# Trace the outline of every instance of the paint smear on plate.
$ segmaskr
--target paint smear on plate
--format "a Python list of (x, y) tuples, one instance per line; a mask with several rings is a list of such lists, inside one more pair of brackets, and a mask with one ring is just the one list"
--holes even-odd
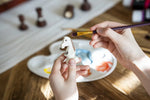
[(96, 66), (96, 70), (99, 71), (103, 71), (101, 72), (107, 71), (107, 72), (111, 69), (110, 65), (112, 65), (112, 62), (108, 61), (105, 61), (100, 64), (101, 65)]
[(51, 72), (51, 68), (50, 67), (48, 68), (44, 68), (44, 72), (48, 74), (52, 73)]

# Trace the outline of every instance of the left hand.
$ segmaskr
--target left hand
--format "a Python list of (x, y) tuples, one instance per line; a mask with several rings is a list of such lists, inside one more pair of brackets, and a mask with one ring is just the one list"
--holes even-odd
[[(76, 81), (76, 76), (83, 75), (88, 73), (88, 66), (82, 66), (76, 67), (76, 63), (74, 59), (70, 59), (68, 63), (69, 64), (67, 64), (63, 62), (65, 58), (65, 56), (64, 55), (60, 55), (62, 56), (58, 57), (53, 66), (52, 71), (49, 78), (50, 80), (50, 84), (55, 96), (55, 99), (58, 100), (78, 100), (78, 93)], [(67, 70), (63, 70), (66, 68), (67, 68)], [(83, 71), (81, 70), (84, 69)]]
[[(89, 70), (90, 70), (88, 65), (77, 65), (76, 68), (76, 78), (78, 78), (80, 76), (86, 77), (89, 76)], [(66, 79), (68, 78), (68, 65), (65, 63), (63, 63), (60, 70), (61, 73), (65, 80)], [(81, 61), (80, 57), (78, 62), (75, 63), (80, 63)]]

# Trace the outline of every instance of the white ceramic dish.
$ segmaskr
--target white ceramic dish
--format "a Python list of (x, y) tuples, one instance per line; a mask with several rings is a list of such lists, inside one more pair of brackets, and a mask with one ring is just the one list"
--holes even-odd
[[(73, 42), (74, 45), (76, 49), (81, 49), (89, 51), (91, 53), (92, 61), (93, 61), (92, 63), (86, 62), (90, 60), (87, 60), (88, 58), (86, 60), (82, 61), (82, 64), (88, 64), (90, 67), (91, 75), (90, 75), (87, 77), (83, 77), (81, 76), (77, 78), (77, 82), (85, 82), (92, 81), (96, 80), (101, 79), (107, 76), (113, 72), (116, 66), (117, 62), (116, 58), (106, 49), (102, 48), (95, 49), (89, 45), (89, 41), (87, 40), (74, 39)], [(52, 68), (54, 60), (61, 54), (65, 51), (60, 50), (60, 45), (62, 42), (63, 41), (59, 41), (54, 43), (49, 47), (49, 52), (50, 50), (51, 54), (50, 56), (45, 56), (43, 55), (34, 57), (29, 60), (27, 65), (28, 65), (29, 70), (34, 73), (42, 77), (47, 78), (49, 77), (49, 74), (45, 73), (44, 70), (45, 68), (49, 68), (50, 66), (50, 70)], [(94, 67), (103, 62), (110, 62), (113, 64), (107, 64), (110, 66), (110, 70), (102, 72), (103, 71), (96, 71), (98, 70)], [(83, 56), (85, 57), (84, 54)]]

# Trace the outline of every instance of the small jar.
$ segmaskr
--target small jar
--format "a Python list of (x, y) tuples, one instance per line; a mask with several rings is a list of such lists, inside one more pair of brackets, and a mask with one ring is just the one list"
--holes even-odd
[(132, 14), (132, 22), (143, 22), (147, 21), (150, 22), (150, 9), (147, 9), (143, 10), (134, 10)]

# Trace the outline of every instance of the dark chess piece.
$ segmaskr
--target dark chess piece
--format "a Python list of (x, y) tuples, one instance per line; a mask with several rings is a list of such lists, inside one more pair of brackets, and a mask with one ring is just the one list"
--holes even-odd
[(145, 39), (150, 40), (150, 35), (145, 35)]
[(86, 11), (90, 10), (91, 8), (91, 7), (90, 3), (86, 0), (84, 0), (83, 4), (81, 6), (81, 10)]
[(27, 30), (28, 28), (28, 27), (24, 22), (25, 19), (23, 15), (21, 14), (18, 16), (19, 18), (20, 23), (19, 28), (21, 30)]
[(74, 9), (73, 5), (67, 5), (64, 11), (64, 17), (69, 19), (73, 18), (74, 14)]
[(37, 9), (36, 7), (37, 16), (38, 18), (36, 24), (38, 27), (43, 27), (47, 25), (45, 24), (47, 24), (42, 15), (42, 8), (38, 7)]

